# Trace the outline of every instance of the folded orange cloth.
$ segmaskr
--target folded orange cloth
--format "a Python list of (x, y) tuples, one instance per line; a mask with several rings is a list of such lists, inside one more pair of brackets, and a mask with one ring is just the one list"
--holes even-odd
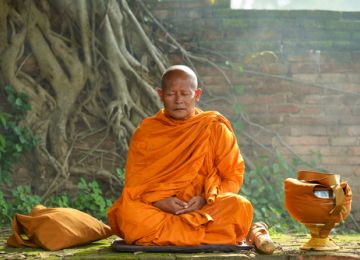
[(112, 234), (110, 227), (93, 217), (85, 213), (75, 209), (69, 208), (47, 208), (41, 205), (34, 207), (29, 215), (15, 214), (13, 222), (13, 235), (11, 235), (7, 241), (8, 246), (21, 247), (40, 247), (49, 250), (58, 250), (78, 245), (86, 244), (96, 240), (102, 239), (108, 237)]

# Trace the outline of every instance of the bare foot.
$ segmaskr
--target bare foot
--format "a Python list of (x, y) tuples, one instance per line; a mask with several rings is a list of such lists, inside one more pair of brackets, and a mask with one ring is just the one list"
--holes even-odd
[(255, 223), (254, 223), (250, 230), (247, 238), (247, 242), (251, 244), (254, 244), (256, 248), (260, 253), (267, 254), (272, 254), (275, 249), (275, 245), (271, 238), (269, 234), (268, 227), (264, 222), (257, 222)]

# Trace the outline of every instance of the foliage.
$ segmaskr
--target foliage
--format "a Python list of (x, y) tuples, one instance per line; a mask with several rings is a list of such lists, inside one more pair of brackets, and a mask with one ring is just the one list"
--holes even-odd
[(31, 193), (31, 190), (29, 185), (20, 186), (20, 184), (17, 188), (11, 191), (11, 198), (6, 199), (4, 193), (0, 190), (0, 210), (1, 216), (0, 221), (0, 225), (6, 225), (10, 223), (15, 213), (19, 213), (23, 214), (31, 212), (32, 207), (40, 203), (41, 200), (39, 196)]
[(266, 157), (262, 158), (257, 164), (255, 169), (253, 169), (245, 175), (244, 183), (240, 192), (243, 194), (252, 202), (254, 209), (254, 221), (265, 221), (274, 231), (283, 232), (305, 232), (304, 227), (300, 224), (292, 219), (287, 212), (284, 206), (284, 191), (283, 184), (285, 179), (291, 177), (295, 177), (295, 170), (299, 165), (301, 161), (294, 159), (290, 165), (286, 161), (282, 155), (278, 154), (273, 161)]
[(9, 225), (15, 213), (28, 214), (35, 205), (39, 204), (43, 204), (48, 207), (71, 207), (85, 212), (101, 220), (105, 221), (107, 216), (107, 210), (112, 204), (113, 199), (104, 198), (98, 183), (95, 181), (87, 182), (82, 177), (78, 185), (78, 193), (72, 198), (66, 193), (55, 195), (51, 197), (45, 202), (43, 203), (38, 195), (32, 193), (29, 185), (19, 186), (11, 193), (11, 199), (6, 199), (3, 192), (0, 191), (0, 211), (1, 215), (0, 222), (0, 226), (5, 225)]
[(79, 190), (78, 194), (72, 202), (71, 206), (79, 210), (86, 212), (99, 218), (103, 220), (107, 219), (107, 210), (112, 204), (112, 200), (104, 198), (102, 195), (102, 192), (97, 182), (95, 181), (89, 182), (87, 183), (82, 177), (78, 185)]
[(27, 150), (31, 150), (38, 142), (38, 137), (33, 133), (29, 127), (23, 126), (20, 124), (25, 118), (27, 113), (31, 108), (27, 101), (27, 97), (25, 93), (17, 93), (11, 85), (5, 86), (7, 105), (10, 112), (5, 112), (0, 106), (0, 182), (9, 182), (10, 180), (8, 176), (11, 165), (19, 160), (22, 153)]
[[(0, 194), (0, 225), (8, 225), (12, 220), (15, 213), (28, 214), (34, 206), (43, 202), (40, 197), (31, 191), (30, 185), (21, 185), (13, 187), (9, 171), (11, 166), (20, 159), (23, 152), (32, 149), (38, 142), (38, 137), (27, 127), (21, 126), (21, 122), (25, 119), (26, 113), (32, 108), (28, 103), (28, 97), (23, 93), (17, 93), (12, 86), (8, 85), (5, 88), (8, 112), (0, 110), (0, 179), (2, 183)], [(86, 212), (105, 221), (108, 207), (111, 206), (111, 200), (103, 197), (101, 190), (97, 181), (87, 182), (81, 177), (78, 187), (78, 193), (72, 199), (67, 193), (51, 196), (44, 204), (50, 207), (72, 207)], [(123, 180), (124, 176), (123, 172), (118, 168), (117, 175)], [(2, 189), (6, 189), (11, 191), (5, 194)]]
[(124, 186), (125, 178), (125, 169), (121, 168), (116, 168), (116, 175), (119, 180), (121, 184), (121, 189), (119, 190), (122, 190), (123, 184)]

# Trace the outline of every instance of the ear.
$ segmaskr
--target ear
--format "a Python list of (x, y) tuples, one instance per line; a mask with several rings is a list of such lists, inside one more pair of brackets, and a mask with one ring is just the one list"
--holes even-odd
[(163, 96), (164, 94), (162, 89), (161, 88), (157, 88), (157, 93), (161, 101), (163, 102)]
[(195, 90), (195, 100), (198, 101), (199, 101), (202, 93), (202, 89), (198, 88)]

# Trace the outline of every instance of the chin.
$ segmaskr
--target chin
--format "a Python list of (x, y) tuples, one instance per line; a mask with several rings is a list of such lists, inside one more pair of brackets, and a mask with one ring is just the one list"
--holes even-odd
[(187, 115), (172, 114), (170, 114), (170, 117), (174, 118), (172, 119), (181, 120), (185, 120), (191, 117), (189, 116), (191, 115), (185, 114)]

